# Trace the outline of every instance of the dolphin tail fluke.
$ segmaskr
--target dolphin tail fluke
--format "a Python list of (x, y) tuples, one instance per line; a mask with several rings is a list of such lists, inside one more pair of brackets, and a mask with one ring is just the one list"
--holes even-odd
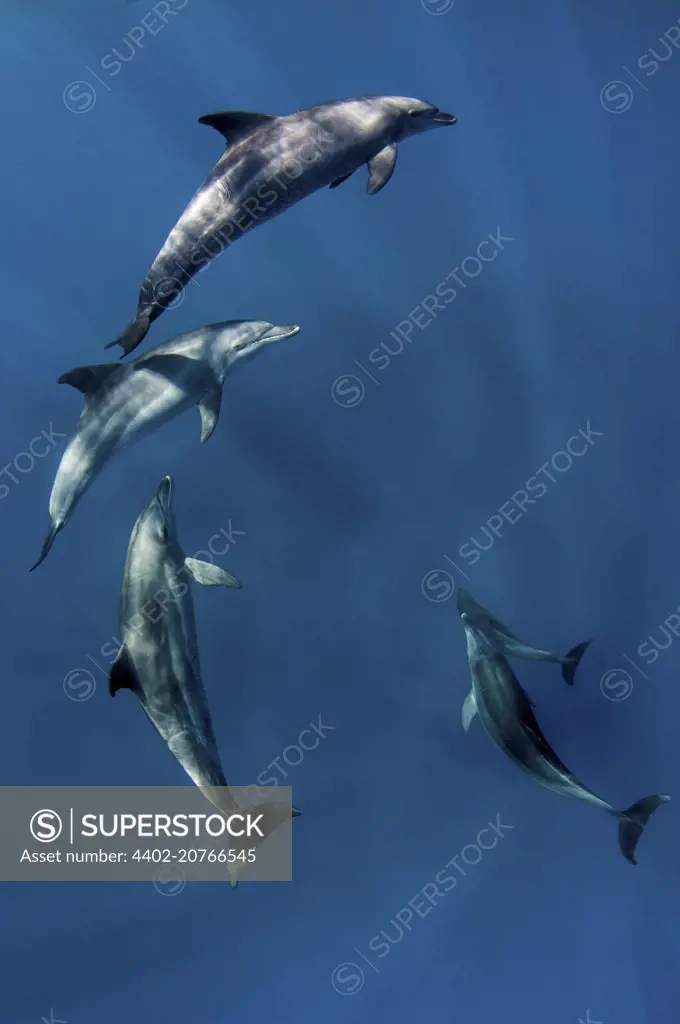
[(626, 810), (620, 813), (619, 830), (619, 845), (624, 856), (631, 864), (636, 865), (635, 852), (638, 842), (649, 819), (657, 808), (671, 799), (668, 795), (656, 794), (639, 800)]
[(562, 674), (565, 681), (568, 685), (573, 685), (576, 671), (582, 658), (592, 641), (588, 640), (579, 644), (568, 653), (562, 666)]
[(122, 359), (137, 347), (143, 340), (148, 332), (151, 325), (151, 317), (146, 313), (142, 313), (135, 317), (135, 318), (123, 333), (115, 340), (107, 344), (104, 348), (109, 348), (119, 345), (123, 351)]
[(61, 524), (52, 524), (50, 528), (44, 543), (39, 557), (35, 564), (30, 568), (29, 572), (34, 571), (42, 562), (46, 557), (50, 550), (57, 534), (61, 528)]
[[(279, 823), (298, 816), (302, 813), (296, 806), (292, 806), (289, 811), (284, 803), (265, 803), (254, 806), (254, 810), (258, 810), (264, 812), (268, 811), (270, 815), (269, 821), (270, 825), (274, 822), (273, 827), (269, 830), (269, 834), (277, 828), (275, 821), (277, 817), (281, 819)], [(240, 885), (239, 879), (244, 865), (240, 863), (230, 863), (227, 869), (229, 877), (230, 886), (233, 890)]]

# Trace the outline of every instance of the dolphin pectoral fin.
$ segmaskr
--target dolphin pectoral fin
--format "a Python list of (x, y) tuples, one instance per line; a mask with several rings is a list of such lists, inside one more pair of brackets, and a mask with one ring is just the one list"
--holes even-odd
[(477, 709), (474, 691), (471, 689), (464, 701), (462, 711), (462, 724), (464, 732), (467, 733), (472, 721), (477, 714)]
[(367, 162), (369, 172), (368, 191), (368, 195), (374, 195), (387, 184), (391, 177), (395, 167), (397, 156), (397, 145), (394, 143), (384, 148)]
[(225, 570), (211, 563), (187, 557), (184, 564), (192, 577), (197, 583), (207, 586), (226, 586), (234, 588), (242, 588), (242, 584), (231, 574)]
[(96, 364), (87, 366), (78, 367), (67, 371), (58, 378), (58, 383), (64, 383), (69, 384), (78, 390), (87, 397), (97, 391), (113, 371), (119, 369), (118, 364)]
[(225, 137), (227, 145), (233, 144), (241, 138), (249, 134), (257, 128), (276, 119), (274, 115), (260, 113), (236, 111), (226, 111), (200, 116), (199, 123), (212, 127)]
[(217, 424), (219, 416), (221, 403), (222, 393), (221, 387), (219, 386), (210, 390), (200, 399), (198, 406), (201, 418), (201, 443), (205, 443), (212, 434)]
[(139, 691), (140, 687), (134, 668), (127, 651), (124, 645), (120, 650), (115, 660), (112, 665), (109, 677), (109, 693), (113, 697), (120, 689), (127, 688), (135, 692)]
[(669, 795), (655, 794), (638, 801), (626, 810), (618, 813), (619, 821), (619, 843), (622, 854), (631, 864), (636, 865), (635, 852), (637, 844), (650, 817), (658, 807), (670, 800)]
[(347, 180), (354, 172), (352, 171), (347, 174), (341, 177), (334, 181), (329, 185), (329, 189), (333, 189), (337, 187)]
[(576, 671), (584, 654), (592, 641), (590, 640), (581, 643), (575, 647), (566, 655), (565, 660), (562, 666), (562, 675), (565, 681), (569, 685), (573, 685)]

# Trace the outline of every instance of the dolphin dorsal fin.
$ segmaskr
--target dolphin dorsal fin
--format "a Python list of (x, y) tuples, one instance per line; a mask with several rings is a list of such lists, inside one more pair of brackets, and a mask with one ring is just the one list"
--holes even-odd
[(199, 118), (199, 123), (212, 127), (223, 135), (228, 145), (233, 144), (256, 129), (276, 119), (274, 115), (260, 113), (237, 111), (226, 111), (205, 115)]
[(132, 663), (125, 646), (122, 646), (115, 660), (112, 665), (109, 675), (109, 694), (114, 697), (118, 690), (126, 688), (138, 693), (141, 689)]
[(106, 380), (111, 372), (120, 368), (120, 364), (96, 364), (87, 366), (77, 367), (66, 372), (59, 377), (58, 383), (68, 383), (87, 397), (97, 391)]

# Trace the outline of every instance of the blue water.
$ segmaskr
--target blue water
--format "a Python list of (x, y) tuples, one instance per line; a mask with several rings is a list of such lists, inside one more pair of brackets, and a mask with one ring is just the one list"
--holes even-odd
[[(144, 1), (10, 3), (2, 12), (3, 155), (2, 464), (3, 593), (0, 779), (4, 784), (179, 785), (187, 781), (128, 694), (109, 700), (102, 647), (116, 635), (119, 588), (130, 529), (164, 473), (174, 476), (176, 520), (185, 551), (196, 551), (223, 528), (236, 539), (221, 562), (245, 583), (242, 593), (193, 589), (204, 677), (227, 778), (251, 784), (276, 757), (303, 815), (294, 824), (294, 883), (240, 886), (194, 883), (172, 898), (143, 883), (4, 884), (0, 889), (0, 1022), (143, 1022), (220, 1024), (413, 1022), (667, 1024), (677, 1021), (680, 662), (678, 556), (678, 352), (680, 8), (673, 3), (464, 0), (370, 0), (334, 4), (176, 0), (160, 22)], [(392, 182), (368, 198), (363, 170), (333, 192), (323, 191), (238, 242), (154, 325), (143, 349), (210, 321), (246, 316), (302, 325), (300, 335), (259, 355), (228, 382), (216, 435), (201, 447), (198, 412), (187, 414), (106, 468), (37, 572), (27, 575), (44, 538), (51, 481), (83, 400), (55, 381), (66, 369), (111, 358), (102, 348), (130, 322), (142, 277), (182, 209), (222, 151), (222, 140), (196, 118), (222, 108), (285, 113), (326, 100), (369, 93), (419, 96), (459, 116), (457, 126), (404, 142)], [(650, 821), (633, 868), (619, 854), (614, 820), (539, 787), (501, 756), (476, 722), (464, 736), (459, 713), (470, 682), (452, 588), (462, 584), (524, 639), (561, 652), (593, 636), (573, 691), (563, 685), (557, 666), (515, 664), (547, 736), (577, 776), (618, 807), (659, 790), (676, 798)], [(332, 730), (295, 768), (282, 755), (318, 716)], [(91, 700), (68, 699), (63, 679), (84, 665), (97, 683)], [(446, 280), (457, 294), (427, 319), (421, 302)], [(493, 849), (477, 854), (479, 830), (499, 821), (505, 826)], [(506, 239), (487, 263), (474, 262), (480, 243), (499, 233)], [(456, 883), (425, 889), (442, 871)]]

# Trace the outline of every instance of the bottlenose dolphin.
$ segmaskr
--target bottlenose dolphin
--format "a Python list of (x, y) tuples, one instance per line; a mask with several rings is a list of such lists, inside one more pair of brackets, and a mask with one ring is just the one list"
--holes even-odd
[(39, 558), (30, 570), (35, 569), (47, 555), (57, 534), (66, 524), (76, 505), (107, 461), (125, 447), (134, 443), (198, 403), (201, 420), (201, 443), (212, 435), (218, 420), (224, 380), (235, 362), (249, 358), (267, 343), (293, 336), (301, 330), (297, 325), (275, 326), (266, 321), (224, 321), (205, 326), (162, 344), (127, 365), (119, 363), (79, 367), (63, 374), (58, 382), (71, 384), (85, 395), (85, 404), (76, 429), (61, 458), (50, 497), (50, 527)]
[[(504, 656), (561, 663), (563, 678), (569, 685), (573, 685), (576, 671), (583, 656), (592, 641), (582, 642), (568, 652), (565, 657), (528, 645), (520, 640), (503, 624), (475, 600), (469, 592), (462, 588), (457, 590), (457, 608), (461, 618), (465, 613), (475, 628), (483, 632), (496, 651)], [(474, 693), (472, 689), (463, 703), (462, 719), (463, 727), (466, 733), (476, 713)]]
[(477, 627), (465, 611), (461, 617), (465, 631), (468, 657), (476, 706), (481, 720), (491, 738), (500, 750), (540, 784), (560, 794), (573, 797), (600, 808), (619, 820), (619, 844), (624, 857), (635, 865), (635, 849), (650, 816), (662, 804), (670, 800), (669, 796), (657, 794), (641, 799), (624, 811), (617, 810), (582, 784), (560, 760), (542, 733), (526, 694), (503, 655), (499, 653), (485, 632)]
[[(109, 691), (113, 697), (122, 687), (132, 690), (139, 699), (146, 714), (182, 767), (211, 803), (226, 814), (241, 810), (230, 792), (222, 767), (201, 675), (190, 580), (209, 586), (241, 587), (240, 583), (227, 571), (213, 564), (185, 556), (178, 540), (172, 507), (172, 478), (166, 476), (134, 525), (128, 548), (121, 591), (119, 618), (121, 647), (109, 674)], [(267, 824), (290, 819), (290, 811), (282, 804), (270, 803), (258, 806), (260, 811), (267, 811)], [(231, 877), (233, 886), (239, 865), (232, 865)], [(301, 813), (293, 807), (293, 817)]]
[(210, 114), (199, 118), (199, 122), (217, 129), (228, 141), (225, 152), (187, 206), (149, 270), (141, 289), (134, 319), (121, 336), (105, 347), (120, 346), (125, 356), (141, 343), (153, 322), (175, 301), (189, 281), (235, 240), (256, 225), (270, 220), (302, 199), (325, 186), (336, 187), (365, 163), (369, 170), (368, 193), (374, 195), (391, 179), (397, 156), (397, 142), (433, 128), (456, 123), (455, 117), (422, 100), (395, 96), (367, 96), (322, 104), (285, 116), (233, 111)]

